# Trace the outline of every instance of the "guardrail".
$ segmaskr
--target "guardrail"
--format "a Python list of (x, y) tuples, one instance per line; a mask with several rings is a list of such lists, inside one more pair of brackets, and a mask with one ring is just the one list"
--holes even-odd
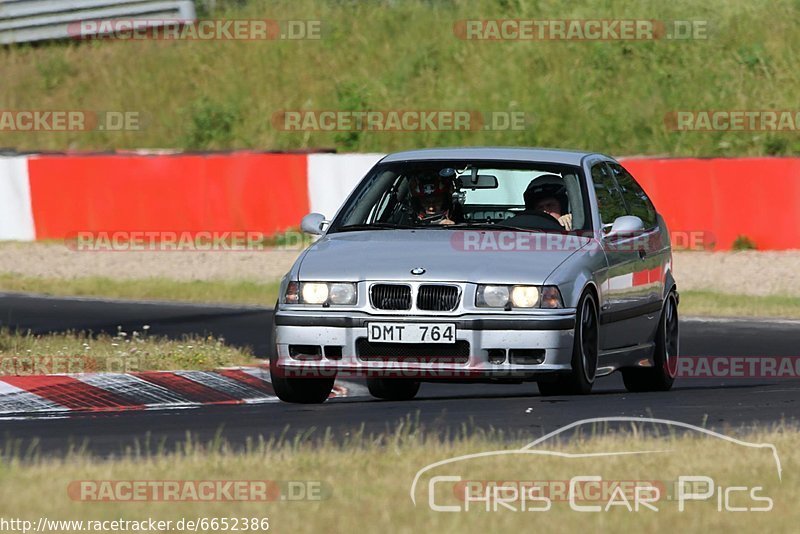
[(120, 19), (129, 20), (148, 20), (147, 26), (162, 26), (168, 21), (180, 20), (188, 23), (196, 20), (195, 6), (193, 0), (1, 0), (0, 5), (0, 45), (71, 38), (75, 37), (74, 26), (82, 22)]

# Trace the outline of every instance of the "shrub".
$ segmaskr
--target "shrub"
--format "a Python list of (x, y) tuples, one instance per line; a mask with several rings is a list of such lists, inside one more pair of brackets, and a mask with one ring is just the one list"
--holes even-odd
[(756, 250), (757, 248), (755, 242), (748, 237), (744, 235), (737, 236), (732, 245), (732, 250), (738, 251), (751, 250)]

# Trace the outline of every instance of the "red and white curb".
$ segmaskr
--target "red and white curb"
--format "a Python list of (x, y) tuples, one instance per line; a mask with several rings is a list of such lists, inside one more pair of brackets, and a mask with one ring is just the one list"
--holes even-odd
[[(271, 383), (268, 369), (264, 367), (239, 367), (204, 371), (151, 371), (124, 373), (95, 373), (48, 375), (10, 376), (0, 377), (0, 415), (15, 415), (75, 412), (101, 412), (194, 407), (204, 405), (265, 403), (278, 401)], [(350, 391), (349, 385), (336, 382), (330, 398), (347, 397)]]

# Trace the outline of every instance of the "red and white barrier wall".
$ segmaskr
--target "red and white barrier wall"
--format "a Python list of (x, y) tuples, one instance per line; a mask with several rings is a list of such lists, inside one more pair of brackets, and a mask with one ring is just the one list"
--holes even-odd
[[(135, 155), (37, 155), (0, 158), (0, 240), (62, 239), (83, 232), (201, 232), (249, 231), (270, 234), (298, 226), (303, 215), (312, 210), (331, 217), (350, 191), (382, 154), (284, 154), (239, 152), (227, 154)], [(673, 231), (703, 233), (705, 242), (714, 241), (716, 250), (727, 250), (739, 234), (749, 237), (761, 249), (800, 249), (800, 158), (682, 159), (632, 158), (622, 162), (641, 181)]]
[(748, 237), (761, 249), (781, 250), (800, 249), (800, 158), (668, 159), (633, 158), (622, 160), (623, 165), (637, 178), (662, 214), (672, 232), (703, 232), (705, 242), (716, 242), (715, 250), (728, 250), (735, 239), (741, 235)]
[(308, 159), (308, 186), (310, 211), (321, 213), (332, 218), (341, 204), (358, 183), (375, 164), (382, 158), (384, 154), (309, 154)]
[(32, 211), (27, 157), (0, 157), (0, 240), (32, 240), (36, 237)]
[(237, 153), (232, 154), (147, 156), (143, 155), (56, 156), (31, 156), (28, 161), (32, 211), (37, 239), (56, 239), (72, 236), (81, 231), (145, 231), (194, 232), (257, 231), (274, 233), (296, 225), (308, 209), (307, 155), (289, 154)]

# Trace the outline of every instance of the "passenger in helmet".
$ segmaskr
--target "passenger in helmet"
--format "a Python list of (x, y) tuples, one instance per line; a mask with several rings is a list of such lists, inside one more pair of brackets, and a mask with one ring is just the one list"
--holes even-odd
[(542, 211), (550, 215), (558, 221), (564, 229), (568, 231), (572, 229), (572, 214), (568, 212), (568, 199), (563, 178), (553, 174), (546, 174), (538, 177), (531, 181), (524, 194), (526, 210)]
[(418, 222), (447, 225), (454, 224), (451, 214), (453, 203), (454, 184), (452, 178), (436, 175), (423, 175), (412, 177), (409, 182), (409, 186), (412, 204)]

